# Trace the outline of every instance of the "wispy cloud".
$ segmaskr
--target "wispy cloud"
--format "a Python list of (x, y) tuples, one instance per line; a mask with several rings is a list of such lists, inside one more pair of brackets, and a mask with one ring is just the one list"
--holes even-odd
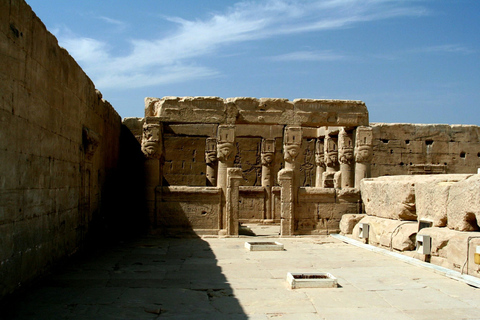
[[(195, 59), (213, 54), (219, 49), (237, 43), (308, 32), (314, 32), (351, 27), (359, 23), (405, 16), (420, 16), (426, 14), (426, 10), (411, 1), (395, 0), (269, 0), (265, 1), (242, 1), (226, 9), (223, 14), (215, 14), (205, 20), (187, 20), (177, 17), (166, 18), (177, 25), (176, 30), (171, 34), (162, 38), (151, 40), (140, 39), (130, 40), (128, 44), (131, 49), (128, 55), (119, 56), (112, 52), (108, 43), (67, 33), (58, 33), (59, 41), (79, 62), (100, 88), (114, 87), (118, 88), (139, 87), (190, 80), (214, 76), (220, 73), (212, 68), (197, 65)], [(334, 60), (342, 57), (326, 51), (315, 52), (303, 51), (276, 57), (277, 61), (298, 60)], [(114, 24), (122, 22), (106, 17), (101, 17), (105, 22)]]
[(119, 26), (124, 26), (126, 25), (125, 22), (111, 18), (103, 16), (99, 16), (98, 19), (102, 20), (110, 24), (116, 25)]
[(442, 44), (444, 45), (428, 46), (413, 49), (408, 52), (411, 53), (445, 53), (466, 54), (470, 54), (475, 53), (475, 51), (471, 49), (461, 45), (457, 44)]
[(278, 61), (280, 62), (287, 61), (328, 61), (341, 60), (345, 59), (345, 56), (340, 54), (336, 54), (330, 51), (295, 51), (297, 52), (286, 53), (288, 54), (278, 55), (270, 58), (274, 61)]

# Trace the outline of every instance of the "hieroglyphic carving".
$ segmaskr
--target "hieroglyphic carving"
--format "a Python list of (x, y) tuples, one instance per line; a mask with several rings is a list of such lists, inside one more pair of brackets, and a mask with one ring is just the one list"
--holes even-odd
[(303, 153), (304, 157), (304, 160), (300, 167), (300, 172), (303, 172), (304, 176), (303, 186), (314, 186), (314, 174), (313, 172), (315, 167), (314, 163), (315, 155), (313, 151), (312, 153), (311, 147), (311, 143), (306, 142), (308, 143)]
[[(247, 169), (242, 171), (243, 180), (247, 181), (249, 180), (245, 177), (249, 174), (253, 172), (255, 176), (255, 179), (253, 183), (253, 186), (258, 186), (261, 184), (262, 170), (262, 158), (260, 150), (261, 148), (261, 143), (257, 143), (257, 148), (255, 160), (255, 163), (251, 163), (247, 161), (246, 165), (250, 165), (250, 168)], [(241, 163), (240, 166), (241, 168)]]

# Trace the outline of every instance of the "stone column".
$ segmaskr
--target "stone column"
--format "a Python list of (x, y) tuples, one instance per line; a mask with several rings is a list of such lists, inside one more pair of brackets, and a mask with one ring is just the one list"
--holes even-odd
[(316, 139), (315, 150), (315, 156), (316, 172), (315, 187), (323, 187), (323, 174), (325, 171), (324, 149), (324, 137), (320, 137)]
[(226, 229), (226, 205), (227, 173), (227, 169), (234, 166), (233, 165), (236, 151), (234, 143), (235, 143), (235, 127), (231, 125), (221, 125), (218, 127), (217, 138), (217, 152), (218, 164), (217, 187), (222, 188), (222, 213), (219, 219), (219, 229)]
[(217, 186), (217, 165), (218, 161), (217, 156), (217, 140), (213, 138), (207, 138), (206, 141), (205, 155), (206, 165), (206, 186)]
[(335, 188), (335, 175), (339, 169), (338, 162), (338, 131), (334, 131), (327, 134), (325, 138), (325, 144), (324, 142), (325, 152), (325, 158), (326, 172), (323, 173), (323, 188)]
[(300, 152), (300, 148), (302, 140), (302, 131), (301, 127), (290, 127), (286, 126), (284, 134), (284, 153), (285, 169), (289, 169), (293, 171), (293, 187), (294, 189), (293, 198), (295, 202), (297, 198), (296, 193), (299, 186), (299, 178), (300, 174), (299, 170), (299, 166), (297, 162), (297, 158)]
[(294, 195), (295, 190), (294, 185), (294, 171), (291, 169), (281, 169), (278, 174), (278, 182), (281, 188), (281, 192), (280, 196), (281, 200), (281, 230), (280, 235), (285, 236), (294, 235), (294, 214), (295, 210)]
[(338, 158), (340, 163), (341, 181), (341, 188), (354, 188), (354, 160), (353, 137), (353, 129), (342, 128), (340, 132), (338, 137), (339, 145), (339, 154)]
[(157, 186), (161, 186), (162, 176), (163, 154), (162, 128), (160, 122), (156, 119), (152, 117), (147, 117), (143, 126), (143, 131), (141, 149), (146, 158), (144, 163), (145, 173), (145, 187), (146, 205), (151, 226), (155, 228), (157, 225), (157, 194), (156, 190)]
[(356, 161), (355, 170), (355, 188), (360, 188), (360, 183), (362, 179), (370, 177), (370, 165), (373, 155), (373, 132), (371, 127), (360, 126), (362, 127), (357, 127), (356, 132), (355, 160)]
[(264, 187), (266, 195), (265, 198), (265, 209), (263, 218), (273, 221), (272, 194), (273, 179), (272, 170), (274, 160), (275, 148), (275, 139), (263, 139), (262, 142), (261, 153), (262, 175), (262, 186)]
[(239, 187), (241, 182), (242, 176), (242, 172), (240, 168), (227, 168), (227, 179), (226, 214), (226, 234), (232, 236), (239, 236)]

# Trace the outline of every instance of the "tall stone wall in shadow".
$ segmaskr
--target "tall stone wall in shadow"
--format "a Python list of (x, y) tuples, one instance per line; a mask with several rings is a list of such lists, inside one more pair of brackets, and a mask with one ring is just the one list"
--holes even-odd
[[(121, 211), (112, 214), (110, 203), (122, 198), (120, 187), (122, 168), (136, 161), (135, 154), (125, 149), (140, 150), (138, 143), (130, 132), (122, 127), (120, 117), (108, 102), (104, 100), (91, 81), (65, 49), (59, 47), (56, 38), (46, 30), (45, 26), (26, 3), (21, 0), (0, 0), (0, 280), (0, 298), (37, 276), (59, 260), (76, 252), (83, 244), (93, 229), (100, 233), (119, 227), (119, 222), (107, 223), (107, 219), (125, 218)], [(119, 153), (131, 155), (120, 162)], [(127, 199), (123, 197), (123, 206), (128, 208)], [(115, 200), (117, 190), (120, 196)], [(128, 142), (122, 146), (121, 140)]]

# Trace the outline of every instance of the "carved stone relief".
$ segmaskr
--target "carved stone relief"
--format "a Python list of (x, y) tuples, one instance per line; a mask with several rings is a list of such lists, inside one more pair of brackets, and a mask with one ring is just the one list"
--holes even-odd
[(161, 126), (158, 124), (151, 124), (145, 123), (143, 126), (143, 135), (142, 140), (141, 149), (145, 156), (148, 158), (160, 159), (162, 156)]
[(303, 152), (303, 160), (300, 166), (300, 171), (303, 177), (301, 186), (315, 186), (315, 155), (314, 151), (315, 145), (315, 140), (311, 139), (304, 139), (305, 148)]

